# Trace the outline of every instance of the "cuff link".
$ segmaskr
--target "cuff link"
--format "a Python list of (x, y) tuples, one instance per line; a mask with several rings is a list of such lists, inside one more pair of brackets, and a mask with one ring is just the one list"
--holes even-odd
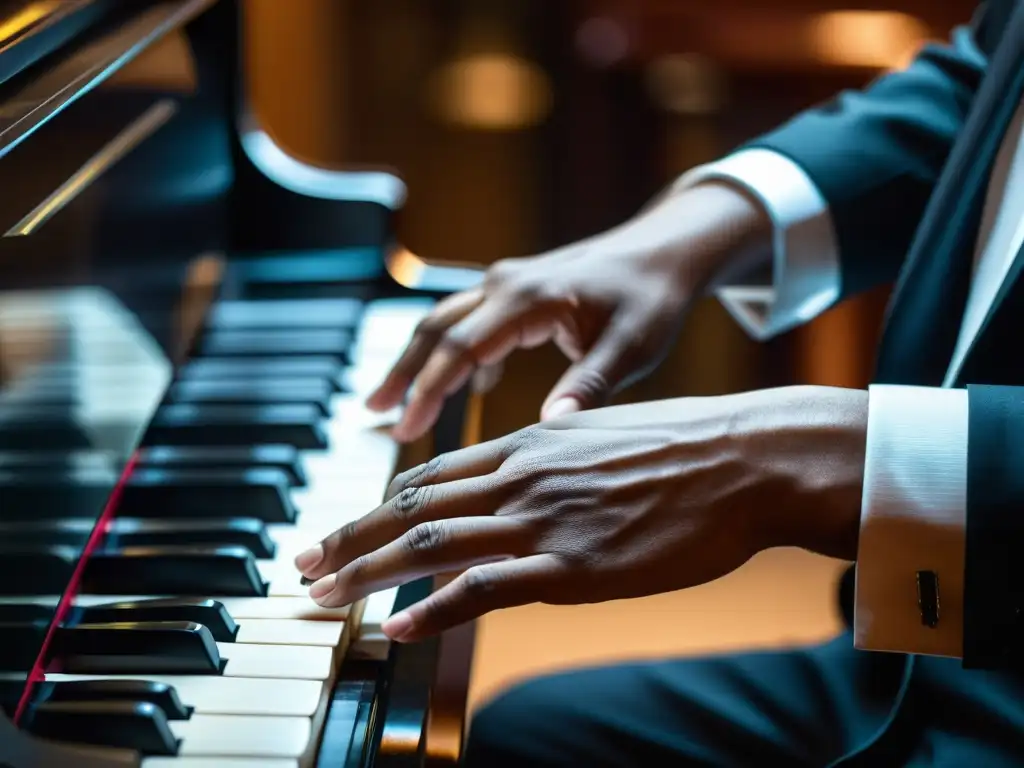
[(940, 614), (939, 580), (935, 571), (924, 570), (916, 572), (917, 595), (922, 624), (927, 627), (933, 629), (938, 625)]

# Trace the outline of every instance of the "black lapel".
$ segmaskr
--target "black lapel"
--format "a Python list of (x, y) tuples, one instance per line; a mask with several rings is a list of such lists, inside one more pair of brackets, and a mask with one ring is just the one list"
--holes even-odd
[(965, 126), (951, 153), (913, 243), (891, 299), (878, 358), (876, 381), (937, 386), (943, 380), (960, 327), (971, 275), (971, 264), (991, 170), (1002, 139), (1024, 92), (1024, 3), (1018, 3), (991, 61)]

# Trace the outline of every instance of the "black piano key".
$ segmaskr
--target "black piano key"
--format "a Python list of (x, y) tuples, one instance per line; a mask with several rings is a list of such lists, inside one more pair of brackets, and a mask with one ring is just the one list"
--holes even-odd
[[(274, 556), (276, 548), (264, 521), (256, 518), (186, 518), (158, 519), (125, 517), (115, 519), (107, 525), (101, 546), (105, 550), (116, 550), (130, 547), (169, 546), (243, 546), (259, 559), (269, 559)], [(7, 548), (56, 546), (69, 547), (81, 551), (93, 531), (94, 521), (83, 519), (57, 519), (11, 523), (0, 522), (0, 540)]]
[(20, 408), (12, 414), (8, 408), (0, 416), (0, 451), (10, 452), (35, 451), (85, 450), (92, 446), (92, 440), (75, 416), (74, 412), (61, 407), (29, 406)]
[(136, 466), (140, 468), (192, 468), (229, 469), (263, 467), (277, 468), (285, 472), (291, 484), (297, 487), (305, 486), (307, 482), (299, 451), (292, 445), (260, 445), (255, 446), (200, 447), (192, 446), (175, 447), (165, 446), (153, 446), (142, 449), (139, 454)]
[(92, 553), (85, 567), (81, 592), (85, 594), (108, 595), (124, 594), (127, 586), (135, 593), (150, 595), (208, 595), (230, 597), (264, 597), (268, 586), (262, 579), (253, 554), (246, 547), (197, 547), (142, 547)]
[(319, 299), (278, 300), (223, 300), (214, 305), (207, 318), (207, 328), (221, 330), (244, 330), (278, 328), (356, 328), (363, 312), (363, 303), (357, 299), (345, 298)]
[(194, 359), (182, 367), (177, 377), (179, 381), (239, 379), (250, 380), (256, 379), (301, 378), (313, 377), (327, 379), (338, 377), (345, 369), (344, 364), (335, 357), (327, 356), (302, 356), (294, 357), (202, 358)]
[(26, 685), (26, 681), (20, 678), (11, 680), (0, 680), (0, 712), (6, 715), (8, 719), (13, 720), (24, 689)]
[(111, 454), (97, 451), (23, 451), (19, 452), (0, 452), (0, 472), (44, 471), (57, 473), (79, 470), (95, 470), (118, 471), (120, 464)]
[(49, 623), (54, 616), (57, 607), (56, 603), (50, 604), (42, 602), (25, 602), (6, 603), (0, 604), (0, 623), (15, 623), (19, 624), (32, 623)]
[(176, 382), (168, 391), (167, 402), (174, 403), (241, 405), (309, 404), (317, 406), (325, 417), (331, 414), (331, 399), (335, 390), (327, 378), (296, 378), (291, 379), (219, 380), (192, 380)]
[(32, 712), (26, 729), (38, 737), (59, 741), (136, 750), (143, 755), (156, 756), (175, 756), (180, 745), (170, 728), (163, 709), (148, 701), (116, 701), (82, 702), (48, 702), (38, 706)]
[(258, 406), (199, 406), (175, 404), (161, 407), (157, 412), (146, 434), (146, 442), (150, 445), (198, 445), (202, 446), (225, 445), (252, 445), (272, 443), (285, 443), (306, 450), (322, 450), (328, 446), (323, 416), (316, 407), (304, 405)]
[(146, 623), (96, 624), (60, 627), (54, 632), (48, 651), (48, 671), (72, 674), (150, 675), (172, 674), (219, 675), (226, 665), (208, 628), (193, 622), (153, 622)]
[(91, 518), (65, 518), (26, 520), (11, 522), (0, 521), (0, 542), (9, 547), (24, 546), (64, 546), (79, 549), (85, 546), (95, 526), (95, 516)]
[(217, 642), (234, 642), (238, 632), (238, 626), (221, 602), (211, 599), (170, 598), (145, 600), (136, 602), (121, 602), (73, 608), (68, 625), (93, 624), (117, 624), (129, 622), (147, 623), (158, 622), (192, 622), (206, 627)]
[(31, 546), (20, 546), (0, 541), (0, 596), (30, 596), (59, 594), (64, 591), (81, 555), (81, 548), (43, 545)]
[(294, 522), (297, 513), (291, 499), (288, 477), (283, 471), (273, 468), (249, 469), (143, 469), (134, 471), (123, 488), (117, 514), (128, 517), (157, 518), (219, 517), (244, 516), (275, 523)]
[(0, 637), (3, 643), (3, 651), (0, 655), (0, 673), (26, 673), (33, 668), (39, 656), (51, 624), (51, 619), (44, 620), (20, 621), (0, 621)]
[(144, 680), (122, 679), (104, 679), (53, 683), (44, 683), (37, 688), (34, 698), (38, 706), (47, 703), (126, 701), (131, 702), (147, 702), (161, 709), (168, 720), (189, 720), (195, 708), (182, 704), (175, 687), (162, 683)]
[(175, 519), (117, 518), (108, 526), (103, 549), (122, 549), (132, 547), (198, 546), (240, 546), (246, 548), (258, 559), (270, 559), (275, 555), (276, 547), (263, 520), (252, 518), (226, 518), (192, 519), (187, 518)]
[(95, 518), (102, 509), (119, 478), (116, 473), (106, 470), (90, 470), (59, 472), (52, 472), (44, 470), (26, 470), (22, 471), (0, 471), (0, 513), (6, 521), (34, 520), (39, 518), (76, 517)]
[(200, 356), (259, 357), (274, 356), (329, 356), (346, 363), (353, 340), (352, 333), (346, 329), (290, 330), (266, 330), (248, 331), (240, 330), (214, 331), (205, 335), (200, 342), (198, 352)]

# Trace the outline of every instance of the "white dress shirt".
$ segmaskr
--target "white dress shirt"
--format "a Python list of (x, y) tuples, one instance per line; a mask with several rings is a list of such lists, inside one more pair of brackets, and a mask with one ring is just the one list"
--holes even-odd
[[(855, 604), (854, 643), (860, 649), (960, 657), (962, 653), (963, 578), (965, 551), (968, 421), (967, 391), (951, 387), (1024, 238), (1024, 103), (1018, 109), (999, 152), (989, 184), (974, 259), (972, 282), (959, 335), (942, 388), (871, 385)], [(772, 285), (726, 287), (717, 290), (719, 300), (750, 335), (762, 341), (810, 320), (835, 303), (840, 293), (839, 250), (826, 201), (805, 172), (789, 159), (768, 150), (752, 148), (688, 172), (675, 183), (678, 189), (711, 179), (738, 184), (762, 203), (774, 225)], [(914, 575), (920, 569), (939, 573), (942, 620), (933, 630), (921, 625)]]

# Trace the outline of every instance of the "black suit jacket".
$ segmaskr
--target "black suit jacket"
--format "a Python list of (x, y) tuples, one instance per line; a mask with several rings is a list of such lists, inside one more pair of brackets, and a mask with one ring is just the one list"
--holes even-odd
[[(1024, 96), (1024, 0), (990, 0), (981, 4), (971, 24), (956, 30), (949, 45), (926, 47), (907, 70), (882, 77), (865, 90), (843, 94), (750, 144), (785, 154), (805, 170), (829, 203), (841, 254), (842, 296), (847, 297), (881, 283), (896, 281), (879, 352), (877, 381), (939, 387), (954, 348), (970, 281), (972, 257), (992, 165), (1013, 114)], [(1020, 253), (962, 369), (958, 385), (968, 388), (969, 412), (967, 537), (964, 620), (964, 665), (969, 667), (1024, 668), (1024, 277), (1024, 255)]]

